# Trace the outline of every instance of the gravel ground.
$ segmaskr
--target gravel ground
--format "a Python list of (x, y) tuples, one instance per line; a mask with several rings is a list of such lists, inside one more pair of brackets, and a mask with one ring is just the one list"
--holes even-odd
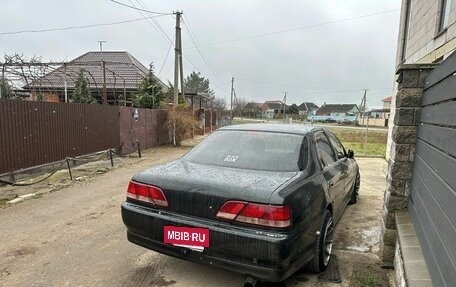
[[(76, 182), (55, 192), (49, 193), (14, 205), (10, 205), (0, 209), (0, 286), (216, 286), (242, 286), (243, 278), (237, 274), (184, 261), (159, 254), (131, 244), (126, 240), (125, 229), (120, 216), (120, 204), (124, 200), (126, 187), (132, 175), (149, 166), (169, 161), (179, 157), (187, 151), (189, 147), (162, 147), (145, 152), (143, 160), (127, 164), (84, 181)], [(328, 283), (311, 274), (299, 273), (288, 279), (282, 286), (350, 286), (354, 264), (371, 264), (378, 265), (378, 245), (386, 163), (383, 159), (358, 159), (362, 175), (361, 192), (358, 204), (348, 207), (336, 230), (335, 245), (343, 280), (341, 284)]]

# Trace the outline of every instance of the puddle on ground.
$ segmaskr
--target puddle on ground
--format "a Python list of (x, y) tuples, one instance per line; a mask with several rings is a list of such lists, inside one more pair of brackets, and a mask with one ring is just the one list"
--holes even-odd
[(351, 251), (360, 252), (365, 253), (370, 251), (372, 247), (378, 243), (380, 238), (380, 235), (381, 231), (380, 226), (374, 226), (372, 227), (367, 229), (361, 230), (361, 238), (362, 236), (361, 243), (363, 244), (348, 246), (344, 249)]

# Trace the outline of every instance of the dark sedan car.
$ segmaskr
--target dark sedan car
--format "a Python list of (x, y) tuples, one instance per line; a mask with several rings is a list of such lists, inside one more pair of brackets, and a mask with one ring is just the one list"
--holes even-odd
[(360, 183), (359, 169), (351, 151), (346, 151), (338, 139), (331, 132), (317, 128), (295, 125), (248, 124), (222, 128), (212, 134), (180, 159), (148, 169), (135, 175), (128, 186), (127, 199), (122, 205), (122, 217), (127, 229), (128, 240), (139, 245), (165, 254), (203, 264), (224, 268), (260, 280), (276, 282), (284, 280), (306, 264), (311, 271), (320, 272), (325, 269), (329, 261), (332, 248), (332, 238), (334, 227), (348, 203), (355, 203)]

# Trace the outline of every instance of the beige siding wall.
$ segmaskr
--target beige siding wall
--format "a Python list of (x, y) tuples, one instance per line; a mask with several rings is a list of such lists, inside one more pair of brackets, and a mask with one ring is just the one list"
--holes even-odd
[[(405, 57), (405, 63), (431, 63), (442, 56), (446, 56), (452, 52), (456, 47), (456, 0), (452, 0), (451, 3), (448, 26), (446, 31), (439, 33), (438, 29), (440, 18), (441, 1), (440, 0), (403, 0), (401, 16), (400, 31), (400, 37), (404, 35), (406, 6), (407, 1), (411, 2), (411, 8), (408, 37), (406, 42)], [(402, 64), (401, 55), (403, 40), (400, 38), (398, 42), (398, 60), (396, 64)]]
[[(456, 0), (451, 0), (449, 19), (447, 29), (439, 33), (438, 29), (440, 20), (441, 0), (407, 0), (402, 0), (399, 34), (396, 58), (396, 67), (403, 63), (409, 64), (418, 63), (433, 63), (441, 57), (445, 58), (454, 51), (456, 50)], [(409, 28), (405, 51), (405, 60), (403, 60), (402, 53), (404, 43), (405, 25), (407, 9), (406, 8), (409, 1), (411, 5)], [(397, 88), (397, 84), (393, 83), (393, 96), (391, 106), (390, 118), (393, 119), (395, 112), (395, 104)], [(386, 158), (389, 158), (393, 123), (389, 122), (388, 140), (386, 154)]]

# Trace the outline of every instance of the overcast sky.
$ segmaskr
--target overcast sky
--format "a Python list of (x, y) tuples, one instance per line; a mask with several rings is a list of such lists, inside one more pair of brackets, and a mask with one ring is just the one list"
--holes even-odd
[[(252, 101), (281, 100), (284, 92), (288, 92), (287, 103), (313, 102), (319, 105), (326, 103), (359, 103), (364, 89), (368, 89), (367, 105), (371, 108), (381, 106), (381, 99), (391, 95), (392, 88), (399, 21), (400, 0), (302, 0), (292, 1), (238, 0), (177, 1), (137, 0), (117, 0), (130, 5), (134, 4), (139, 8), (141, 1), (149, 10), (167, 13), (181, 9), (184, 13), (184, 21), (193, 33), (208, 64), (201, 57), (187, 33), (183, 28), (184, 64), (184, 75), (196, 70), (209, 79), (217, 97), (224, 97), (229, 103), (230, 81), (234, 75), (237, 96)], [(11, 35), (0, 35), (0, 54), (21, 53), (27, 56), (42, 56), (43, 60), (71, 60), (87, 51), (99, 51), (98, 40), (106, 40), (103, 50), (128, 51), (146, 66), (153, 61), (157, 75), (165, 60), (171, 44), (146, 19), (135, 22), (117, 25), (41, 33), (26, 33)], [(141, 12), (114, 3), (108, 0), (48, 0), (44, 1), (26, 0), (1, 0), (0, 32), (6, 32), (31, 29), (42, 29), (105, 23), (142, 18)], [(170, 38), (174, 38), (175, 17), (170, 14), (155, 19)], [(172, 80), (174, 59), (172, 49), (159, 77), (164, 81)], [(272, 33), (298, 28), (288, 32)], [(268, 33), (272, 35), (258, 37)]]

